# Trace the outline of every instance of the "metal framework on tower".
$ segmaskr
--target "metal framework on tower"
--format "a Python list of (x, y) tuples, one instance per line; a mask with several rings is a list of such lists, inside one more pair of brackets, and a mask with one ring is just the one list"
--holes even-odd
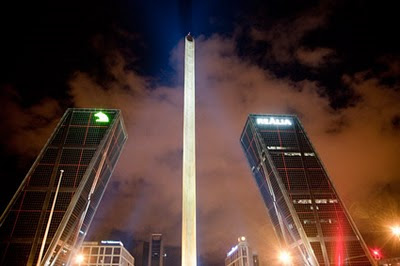
[[(71, 256), (77, 251), (87, 232), (126, 141), (127, 136), (120, 110), (110, 109), (78, 109), (74, 108), (66, 111), (53, 133), (39, 155), (4, 212), (0, 218), (0, 265), (37, 265), (41, 244), (45, 242), (44, 255), (40, 265), (65, 265), (71, 260)], [(55, 201), (54, 212), (52, 207), (57, 190), (58, 193)], [(62, 179), (58, 187), (61, 170), (63, 170)], [(44, 233), (49, 221), (48, 235)]]

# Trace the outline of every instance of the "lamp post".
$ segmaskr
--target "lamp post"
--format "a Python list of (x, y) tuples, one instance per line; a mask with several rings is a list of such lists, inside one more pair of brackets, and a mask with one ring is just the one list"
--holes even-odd
[(39, 255), (37, 263), (37, 266), (39, 266), (41, 265), (41, 261), (45, 245), (47, 238), (48, 233), (52, 218), (52, 217), (54, 210), (56, 201), (60, 186), (62, 177), (64, 170), (60, 170), (60, 175), (55, 193), (51, 209), (48, 220), (45, 232), (43, 238)]

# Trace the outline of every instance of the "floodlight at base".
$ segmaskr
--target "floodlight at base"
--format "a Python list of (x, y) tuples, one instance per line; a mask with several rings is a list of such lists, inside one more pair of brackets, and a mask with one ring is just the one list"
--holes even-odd
[(289, 252), (287, 251), (282, 251), (280, 252), (278, 257), (280, 262), (284, 264), (282, 265), (290, 265), (292, 261), (292, 258)]
[(392, 234), (400, 239), (400, 226), (396, 225), (396, 226), (391, 227)]
[(76, 254), (75, 261), (77, 263), (82, 263), (84, 260), (84, 255), (82, 254), (78, 254), (77, 256)]

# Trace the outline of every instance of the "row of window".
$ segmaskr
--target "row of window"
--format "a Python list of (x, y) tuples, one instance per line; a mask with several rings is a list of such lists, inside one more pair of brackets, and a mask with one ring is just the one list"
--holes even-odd
[[(287, 156), (301, 156), (301, 153), (299, 152), (284, 152), (284, 155)], [(313, 153), (307, 152), (309, 153), (304, 153), (303, 152), (304, 156), (309, 157), (314, 157), (315, 155), (315, 153)]]
[[(337, 220), (335, 219), (320, 219), (320, 223), (323, 224), (332, 224), (337, 223)], [(310, 219), (305, 219), (304, 221), (303, 219), (303, 224), (316, 224), (316, 220)]]
[(85, 254), (121, 254), (121, 248), (119, 247), (83, 247), (82, 249)]
[[(326, 204), (330, 203), (331, 204), (338, 203), (338, 200), (336, 199), (316, 199), (313, 201), (317, 204)], [(291, 201), (295, 204), (312, 204), (312, 200), (310, 199), (294, 199)]]

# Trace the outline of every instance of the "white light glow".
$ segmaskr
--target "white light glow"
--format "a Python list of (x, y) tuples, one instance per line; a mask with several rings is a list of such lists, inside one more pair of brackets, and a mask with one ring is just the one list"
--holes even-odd
[(228, 257), (232, 255), (238, 248), (237, 244), (234, 248), (233, 246), (232, 248), (227, 254)]
[(75, 258), (75, 262), (78, 263), (82, 263), (84, 260), (84, 255), (82, 254), (78, 254)]
[(279, 254), (279, 259), (282, 263), (286, 264), (290, 264), (292, 259), (290, 253), (286, 251), (281, 251)]
[(400, 240), (400, 226), (396, 225), (396, 226), (391, 227), (391, 230), (394, 236), (398, 237)]
[(257, 124), (262, 125), (292, 125), (292, 123), (290, 119), (286, 118), (278, 118), (271, 117), (267, 118), (257, 118), (256, 120)]

